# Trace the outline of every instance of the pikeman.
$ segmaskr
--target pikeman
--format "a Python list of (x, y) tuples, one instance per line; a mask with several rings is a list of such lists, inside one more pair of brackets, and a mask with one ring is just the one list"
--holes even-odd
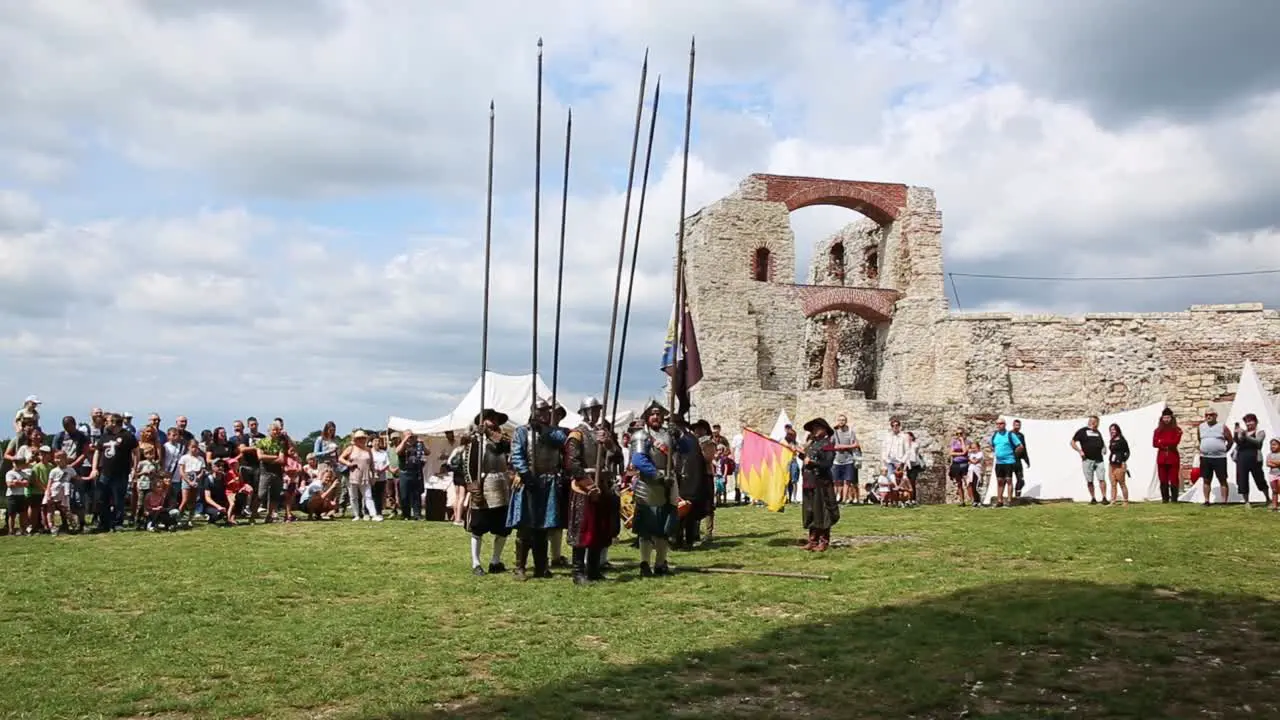
[(564, 430), (553, 425), (553, 410), (550, 404), (540, 398), (535, 406), (528, 423), (517, 428), (512, 443), (511, 463), (517, 475), (507, 517), (507, 527), (516, 530), (518, 543), (515, 575), (520, 580), (527, 579), (527, 564), (529, 553), (534, 555), (534, 578), (552, 577), (548, 561), (548, 530), (556, 527), (563, 509), (559, 506), (557, 493), (563, 467), (563, 447), (568, 435)]
[(492, 409), (485, 409), (475, 418), (469, 441), (457, 456), (458, 469), (462, 472), (470, 499), (466, 525), (471, 536), (470, 545), (473, 574), (479, 576), (486, 575), (480, 560), (483, 535), (494, 534), (493, 552), (488, 567), (488, 574), (499, 574), (506, 571), (501, 559), (502, 551), (510, 531), (506, 522), (511, 493), (508, 472), (508, 458), (511, 451), (511, 443), (501, 430), (508, 420), (508, 415)]
[[(561, 472), (558, 477), (556, 491), (556, 507), (560, 509), (555, 526), (548, 530), (548, 538), (550, 561), (550, 567), (568, 567), (569, 563), (564, 556), (564, 540), (568, 519), (567, 510), (569, 506), (569, 480), (566, 472), (568, 459), (562, 447), (562, 454), (560, 466)], [(562, 424), (569, 412), (562, 406), (557, 404), (553, 417), (553, 425), (568, 435), (569, 429)]]
[[(676, 494), (672, 453), (685, 454), (695, 450), (693, 438), (677, 429), (674, 425), (664, 425), (668, 412), (655, 401), (645, 410), (645, 426), (632, 435), (630, 451), (630, 463), (637, 471), (634, 487), (635, 504), (633, 528), (640, 541), (641, 562), (640, 567), (641, 577), (670, 575), (667, 559), (669, 549), (668, 538), (677, 528)], [(656, 564), (651, 568), (650, 559), (656, 549)]]
[[(611, 545), (617, 523), (618, 501), (614, 485), (615, 469), (621, 460), (621, 450), (602, 417), (603, 405), (597, 398), (589, 396), (582, 401), (579, 412), (584, 420), (569, 433), (567, 444), (567, 471), (570, 481), (570, 493), (567, 517), (568, 537), (573, 550), (573, 576), (576, 585), (604, 579), (601, 569), (603, 552)], [(599, 475), (595, 472), (598, 458), (600, 462)]]

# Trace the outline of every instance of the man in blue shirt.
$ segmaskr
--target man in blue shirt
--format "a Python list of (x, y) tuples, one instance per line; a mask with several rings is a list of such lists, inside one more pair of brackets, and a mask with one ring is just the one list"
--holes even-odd
[(1022, 443), (1018, 436), (1006, 428), (1005, 419), (997, 419), (996, 429), (991, 438), (990, 444), (993, 452), (997, 485), (996, 507), (1003, 507), (1007, 490), (1009, 503), (1012, 504), (1013, 496), (1013, 479), (1018, 460), (1016, 450)]

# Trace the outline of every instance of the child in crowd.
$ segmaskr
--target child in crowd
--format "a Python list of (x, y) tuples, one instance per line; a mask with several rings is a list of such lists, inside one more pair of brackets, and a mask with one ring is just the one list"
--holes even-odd
[(982, 503), (979, 493), (985, 464), (985, 458), (983, 450), (977, 440), (969, 443), (968, 462), (968, 474), (967, 479), (974, 507), (980, 507)]
[(242, 480), (238, 472), (238, 463), (225, 463), (226, 483), (226, 492), (230, 508), (229, 517), (234, 520), (245, 517), (255, 489)]
[(1271, 438), (1269, 448), (1270, 451), (1267, 457), (1266, 461), (1271, 489), (1271, 509), (1274, 511), (1280, 511), (1280, 438)]
[(139, 461), (134, 471), (134, 523), (137, 530), (141, 531), (146, 529), (146, 519), (147, 515), (144, 500), (154, 484), (158, 483), (162, 476), (162, 471), (155, 445), (141, 445)]
[(296, 452), (291, 449), (284, 467), (283, 490), (284, 522), (295, 522), (294, 508), (299, 489), (304, 483), (304, 479), (307, 475)]
[[(73, 485), (78, 479), (75, 469), (68, 466), (68, 458), (62, 450), (53, 452), (53, 466), (49, 474), (48, 483), (42, 501), (45, 524), (55, 536), (60, 530), (67, 530), (67, 520), (70, 515), (70, 501)], [(53, 514), (56, 510), (60, 516), (59, 526), (55, 527), (53, 523)]]
[(52, 450), (49, 446), (41, 445), (36, 449), (32, 459), (30, 481), (26, 491), (27, 517), (26, 523), (30, 532), (43, 532), (47, 530), (42, 509), (44, 495), (47, 487), (49, 475), (53, 467), (53, 455)]
[(26, 516), (27, 504), (26, 492), (30, 481), (30, 466), (28, 455), (24, 453), (15, 453), (11, 468), (5, 475), (7, 509), (6, 520), (6, 531), (11, 536), (20, 534), (30, 529), (24, 526), (24, 520)]
[(206, 466), (205, 456), (200, 449), (198, 441), (192, 439), (188, 445), (186, 454), (179, 458), (178, 467), (182, 484), (182, 498), (178, 508), (180, 516), (189, 512), (189, 516), (186, 521), (189, 525), (194, 519), (199, 494)]
[(185, 452), (182, 442), (182, 437), (177, 427), (170, 427), (167, 432), (167, 439), (162, 448), (163, 474), (169, 481), (168, 486), (171, 497), (170, 502), (175, 508), (181, 504), (182, 480), (180, 468), (180, 462)]
[(144, 498), (147, 522), (146, 529), (151, 532), (155, 532), (161, 529), (176, 531), (178, 526), (178, 510), (169, 506), (171, 481), (166, 478), (162, 478), (154, 483)]
[(717, 450), (717, 454), (715, 460), (715, 473), (714, 477), (715, 501), (715, 506), (727, 505), (727, 480), (726, 471), (727, 467), (725, 460), (729, 450), (725, 446), (720, 446)]

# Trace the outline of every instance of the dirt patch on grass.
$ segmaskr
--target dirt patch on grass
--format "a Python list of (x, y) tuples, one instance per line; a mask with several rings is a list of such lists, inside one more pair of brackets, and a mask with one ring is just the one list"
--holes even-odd
[(831, 539), (830, 546), (834, 548), (847, 548), (878, 544), (898, 542), (909, 542), (919, 538), (913, 535), (867, 535), (863, 536), (836, 537)]

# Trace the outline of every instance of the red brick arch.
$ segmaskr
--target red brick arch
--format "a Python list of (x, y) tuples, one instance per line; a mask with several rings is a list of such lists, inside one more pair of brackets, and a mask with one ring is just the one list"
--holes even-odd
[(859, 212), (882, 226), (892, 223), (906, 204), (907, 185), (898, 184), (765, 174), (752, 174), (743, 184), (743, 199), (785, 203), (789, 211), (816, 205), (834, 205)]
[(886, 323), (892, 319), (895, 304), (901, 295), (898, 291), (889, 289), (829, 286), (795, 286), (805, 317), (810, 318), (823, 313), (832, 312), (845, 312), (853, 314), (874, 323)]

